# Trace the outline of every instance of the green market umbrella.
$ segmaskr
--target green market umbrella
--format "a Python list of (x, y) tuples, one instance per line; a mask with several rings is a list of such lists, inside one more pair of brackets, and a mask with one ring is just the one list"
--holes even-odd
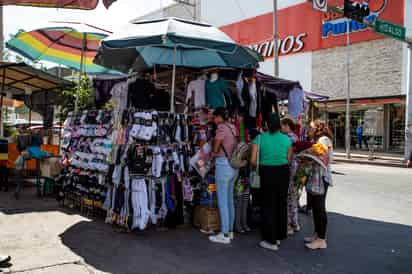
[(176, 50), (171, 47), (147, 46), (145, 47), (138, 47), (130, 50), (107, 50), (101, 55), (97, 55), (95, 61), (96, 62), (111, 68), (119, 70), (126, 73), (130, 71), (145, 71), (157, 65), (175, 65), (179, 67), (201, 68), (218, 67), (224, 68), (224, 67), (244, 69), (253, 69), (258, 66), (256, 60), (260, 60), (258, 54), (249, 48), (243, 47), (239, 47), (232, 53), (226, 53), (213, 50), (203, 50), (205, 49), (178, 47)]
[(263, 60), (259, 54), (245, 47), (239, 45), (223, 32), (211, 25), (174, 18), (165, 18), (151, 21), (137, 21), (128, 25), (119, 32), (104, 39), (94, 61), (97, 64), (124, 72), (139, 71), (156, 64), (163, 65), (173, 65), (171, 100), (171, 110), (173, 113), (176, 70), (176, 66), (195, 67), (195, 68), (212, 67), (257, 68), (258, 62)]

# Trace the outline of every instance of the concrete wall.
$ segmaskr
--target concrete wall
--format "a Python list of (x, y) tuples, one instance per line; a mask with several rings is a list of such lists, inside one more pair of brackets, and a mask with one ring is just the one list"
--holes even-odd
[[(303, 53), (292, 55), (285, 57), (280, 57), (279, 66), (280, 77), (283, 78), (295, 81), (299, 81), (305, 90), (312, 90), (312, 52)], [(273, 75), (274, 71), (274, 60), (275, 59), (271, 58), (260, 64), (260, 68), (259, 70), (269, 75)]]
[[(402, 43), (391, 39), (384, 39), (351, 45), (351, 63), (350, 67), (351, 89), (351, 97), (356, 98), (382, 96), (400, 95), (402, 90), (403, 51), (403, 47)], [(312, 53), (312, 90), (328, 95), (332, 98), (337, 99), (342, 99), (346, 97), (346, 47), (338, 47), (336, 48), (323, 50)]]
[(155, 11), (138, 18), (137, 18), (132, 21), (139, 20), (152, 20), (165, 17), (176, 17), (191, 20), (193, 20), (195, 15), (196, 15), (196, 12), (193, 7), (177, 3)]

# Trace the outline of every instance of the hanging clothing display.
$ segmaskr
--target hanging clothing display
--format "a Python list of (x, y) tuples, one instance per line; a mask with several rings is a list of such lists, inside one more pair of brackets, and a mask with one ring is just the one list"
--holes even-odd
[(152, 105), (151, 100), (150, 100), (156, 90), (154, 84), (147, 80), (138, 78), (134, 80), (136, 81), (129, 81), (129, 98), (128, 103), (129, 101), (129, 107), (140, 109), (151, 109)]
[(215, 81), (207, 80), (206, 83), (206, 101), (209, 108), (214, 109), (221, 107), (225, 107), (229, 108), (231, 106), (232, 102), (232, 97), (231, 92), (225, 79), (220, 78)]
[(196, 110), (201, 108), (205, 106), (206, 104), (206, 81), (203, 79), (197, 79), (190, 82), (187, 88), (186, 103), (187, 105), (191, 102), (194, 102), (190, 105), (193, 105), (193, 109)]
[(113, 99), (112, 99), (114, 103), (114, 113), (123, 113), (124, 110), (127, 109), (128, 99), (128, 85), (127, 81), (123, 81), (114, 85), (111, 91), (111, 95)]
[(133, 179), (131, 183), (132, 200), (133, 212), (133, 218), (132, 229), (139, 228), (140, 230), (144, 230), (149, 221), (150, 213), (148, 206), (148, 196), (146, 183), (144, 179)]
[(95, 95), (95, 104), (98, 109), (103, 107), (112, 97), (112, 96), (111, 92), (113, 87), (118, 83), (125, 81), (125, 79), (124, 78), (120, 79), (100, 79), (96, 78), (94, 79), (93, 80), (93, 87)]
[(236, 94), (239, 101), (240, 107), (240, 108), (244, 108), (245, 106), (245, 102), (243, 100), (242, 96), (244, 85), (243, 73), (241, 72), (240, 72), (236, 81)]
[(300, 114), (304, 113), (304, 99), (305, 97), (304, 92), (300, 87), (296, 87), (289, 92), (288, 103), (288, 111), (292, 118), (296, 119), (298, 118)]
[(62, 160), (66, 167), (62, 172), (60, 176), (64, 182), (63, 191), (67, 193), (73, 193), (87, 199), (103, 204), (107, 194), (106, 182), (107, 178), (111, 178), (111, 170), (108, 161), (112, 148), (112, 135), (113, 123), (111, 111), (95, 110), (91, 110), (76, 114), (70, 113), (65, 123), (61, 148), (63, 153)]
[(262, 112), (263, 120), (266, 121), (268, 120), (269, 113), (270, 114), (274, 112), (279, 113), (278, 104), (278, 99), (276, 94), (268, 91), (265, 89), (263, 90), (262, 99)]
[(256, 83), (257, 82), (253, 81), (249, 84), (249, 96), (250, 100), (249, 105), (249, 116), (253, 118), (256, 118), (258, 113), (257, 114), (258, 108), (258, 99)]

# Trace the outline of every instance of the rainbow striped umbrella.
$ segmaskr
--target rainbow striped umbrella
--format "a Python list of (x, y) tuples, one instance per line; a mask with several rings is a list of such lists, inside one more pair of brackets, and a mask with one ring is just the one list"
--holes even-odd
[(101, 40), (109, 34), (95, 32), (104, 30), (88, 25), (85, 26), (90, 30), (91, 28), (95, 31), (79, 31), (72, 27), (50, 27), (33, 30), (28, 32), (20, 31), (11, 39), (6, 43), (6, 47), (15, 52), (33, 61), (39, 60), (52, 62), (63, 65), (81, 72), (89, 74), (118, 74), (101, 66), (94, 64), (93, 61), (99, 47)]
[[(0, 5), (11, 5), (24, 6), (43, 7), (56, 8), (73, 9), (92, 10), (96, 8), (99, 0), (0, 0)], [(107, 9), (112, 3), (117, 0), (101, 0)]]

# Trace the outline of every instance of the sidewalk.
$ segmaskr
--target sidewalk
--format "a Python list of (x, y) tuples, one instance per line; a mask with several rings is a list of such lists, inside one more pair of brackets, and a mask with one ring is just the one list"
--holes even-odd
[(405, 161), (402, 155), (393, 153), (385, 153), (377, 152), (373, 154), (373, 158), (371, 161), (369, 158), (369, 151), (362, 151), (356, 150), (351, 153), (351, 158), (347, 160), (346, 153), (342, 150), (338, 150), (334, 152), (334, 161), (337, 162), (350, 163), (359, 164), (372, 165), (383, 166), (398, 167), (405, 168)]

